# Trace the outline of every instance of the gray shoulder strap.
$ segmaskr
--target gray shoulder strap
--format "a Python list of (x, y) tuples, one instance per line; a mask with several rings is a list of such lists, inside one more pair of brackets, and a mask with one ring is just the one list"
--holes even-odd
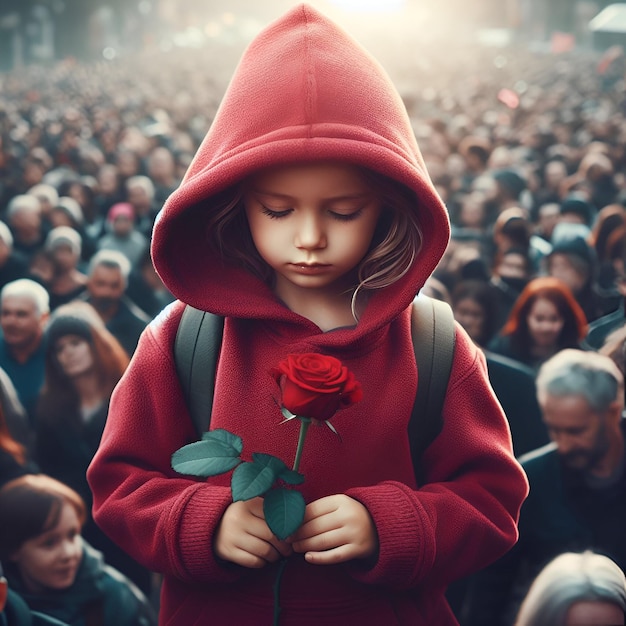
[(189, 411), (199, 437), (207, 430), (210, 423), (214, 392), (215, 375), (222, 341), (224, 318), (192, 307), (187, 305), (184, 311), (176, 335), (174, 351), (177, 371)]
[(411, 328), (418, 373), (418, 387), (408, 430), (412, 456), (418, 484), (422, 483), (421, 457), (423, 453), (441, 431), (443, 427), (442, 412), (454, 356), (456, 332), (452, 310), (447, 303), (420, 294), (413, 302)]

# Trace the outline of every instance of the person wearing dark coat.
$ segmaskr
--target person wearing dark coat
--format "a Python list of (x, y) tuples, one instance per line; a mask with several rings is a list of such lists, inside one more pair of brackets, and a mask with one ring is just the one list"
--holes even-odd
[(623, 416), (624, 404), (624, 378), (611, 358), (594, 353), (568, 349), (559, 353), (543, 365), (537, 378), (538, 398), (552, 442), (519, 458), (529, 480), (531, 493), (521, 509), (519, 525), (520, 540), (510, 552), (473, 578), (460, 621), (467, 626), (507, 626), (511, 624), (518, 607), (532, 581), (546, 563), (562, 552), (590, 549), (604, 553), (626, 571), (626, 455), (625, 451), (626, 421)]
[(535, 374), (533, 370), (516, 361), (489, 351), (485, 351), (489, 378), (493, 388), (504, 410), (510, 426), (514, 452), (518, 458), (522, 455), (550, 442), (549, 435), (542, 420), (541, 411), (536, 396)]
[(88, 272), (87, 292), (83, 299), (94, 307), (104, 322), (107, 328), (123, 346), (129, 356), (133, 354), (142, 332), (150, 321), (150, 317), (125, 295), (131, 270), (130, 263), (125, 255), (115, 250), (100, 250), (90, 261)]
[[(78, 492), (91, 511), (92, 495), (86, 480), (86, 471), (99, 445), (107, 418), (111, 393), (128, 365), (128, 356), (115, 338), (106, 328), (95, 310), (86, 302), (76, 301), (58, 308), (53, 314), (46, 330), (46, 366), (44, 387), (39, 399), (36, 416), (37, 430), (36, 460), (41, 471), (66, 484)], [(86, 540), (105, 555), (106, 561), (134, 580), (147, 594), (150, 590), (150, 574), (121, 550), (102, 532), (88, 514), (83, 531)]]

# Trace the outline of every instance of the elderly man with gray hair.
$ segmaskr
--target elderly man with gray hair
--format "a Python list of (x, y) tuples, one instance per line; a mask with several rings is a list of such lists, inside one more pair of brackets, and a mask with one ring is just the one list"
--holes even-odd
[(622, 570), (626, 569), (626, 467), (623, 375), (611, 359), (593, 352), (563, 350), (544, 363), (537, 376), (537, 395), (551, 443), (519, 458), (529, 480), (531, 493), (521, 508), (519, 527), (520, 541), (507, 555), (479, 574), (472, 580), (465, 625), (511, 624), (518, 606), (535, 576), (552, 559), (563, 552), (591, 550), (605, 554), (614, 560)]
[(49, 294), (43, 286), (31, 279), (19, 279), (6, 284), (0, 292), (0, 327), (2, 331), (0, 338), (0, 366), (9, 376), (17, 392), (19, 399), (32, 420), (38, 396), (44, 381), (45, 359), (44, 331), (49, 315)]

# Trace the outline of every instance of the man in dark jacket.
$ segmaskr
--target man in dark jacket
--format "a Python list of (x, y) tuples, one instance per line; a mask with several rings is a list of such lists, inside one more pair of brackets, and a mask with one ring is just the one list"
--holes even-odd
[(118, 340), (131, 357), (137, 345), (139, 337), (150, 320), (149, 316), (125, 295), (131, 266), (126, 256), (120, 252), (112, 250), (101, 250), (92, 257), (88, 269), (88, 276), (86, 301), (94, 307), (104, 322), (107, 328)]
[(611, 359), (594, 353), (565, 349), (553, 357), (542, 366), (537, 378), (537, 392), (545, 423), (552, 442), (519, 458), (530, 482), (530, 496), (522, 506), (519, 525), (520, 541), (509, 553), (474, 578), (462, 623), (473, 626), (489, 624), (495, 626), (512, 623), (518, 606), (535, 576), (546, 563), (560, 553), (589, 549), (607, 554), (622, 568), (626, 570), (626, 457), (625, 453), (624, 382), (622, 374)]

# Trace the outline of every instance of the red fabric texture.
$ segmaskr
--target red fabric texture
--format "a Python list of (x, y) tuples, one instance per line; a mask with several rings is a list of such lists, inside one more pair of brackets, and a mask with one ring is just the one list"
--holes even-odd
[[(184, 302), (226, 316), (223, 345), (218, 368), (211, 428), (225, 428), (242, 436), (246, 461), (254, 451), (274, 454), (291, 466), (300, 428), (297, 419), (284, 423), (277, 401), (280, 389), (271, 371), (289, 354), (313, 352), (338, 357), (362, 385), (363, 399), (332, 417), (340, 439), (323, 425), (310, 427), (299, 470), (308, 478), (300, 488), (307, 502), (336, 493), (345, 493), (366, 505), (378, 530), (380, 551), (376, 562), (313, 567), (297, 555), (289, 561), (281, 584), (282, 626), (334, 625), (456, 624), (443, 595), (446, 584), (495, 560), (515, 543), (518, 510), (527, 493), (527, 480), (513, 456), (507, 422), (488, 382), (484, 358), (458, 325), (456, 354), (444, 408), (444, 430), (425, 453), (427, 485), (416, 488), (406, 431), (418, 380), (410, 332), (410, 303), (446, 249), (448, 237), (447, 214), (426, 173), (402, 102), (378, 64), (338, 27), (310, 7), (301, 4), (262, 32), (244, 55), (216, 119), (179, 190), (170, 197), (154, 229), (153, 252), (156, 267), (171, 291)], [(159, 623), (170, 625), (218, 624), (257, 625), (272, 622), (274, 565), (254, 571), (219, 562), (212, 551), (212, 537), (231, 498), (229, 474), (202, 481), (178, 475), (170, 467), (171, 453), (197, 438), (174, 370), (173, 343), (184, 304), (176, 301), (145, 330), (129, 368), (115, 391), (102, 442), (87, 474), (94, 494), (94, 518), (111, 537), (145, 566), (164, 574)], [(264, 284), (241, 270), (220, 266), (207, 250), (201, 216), (211, 209), (211, 196), (265, 164), (330, 158), (345, 160), (375, 169), (416, 190), (420, 203), (416, 207), (424, 233), (424, 247), (409, 272), (397, 283), (372, 297), (358, 325), (326, 332), (281, 304)]]

